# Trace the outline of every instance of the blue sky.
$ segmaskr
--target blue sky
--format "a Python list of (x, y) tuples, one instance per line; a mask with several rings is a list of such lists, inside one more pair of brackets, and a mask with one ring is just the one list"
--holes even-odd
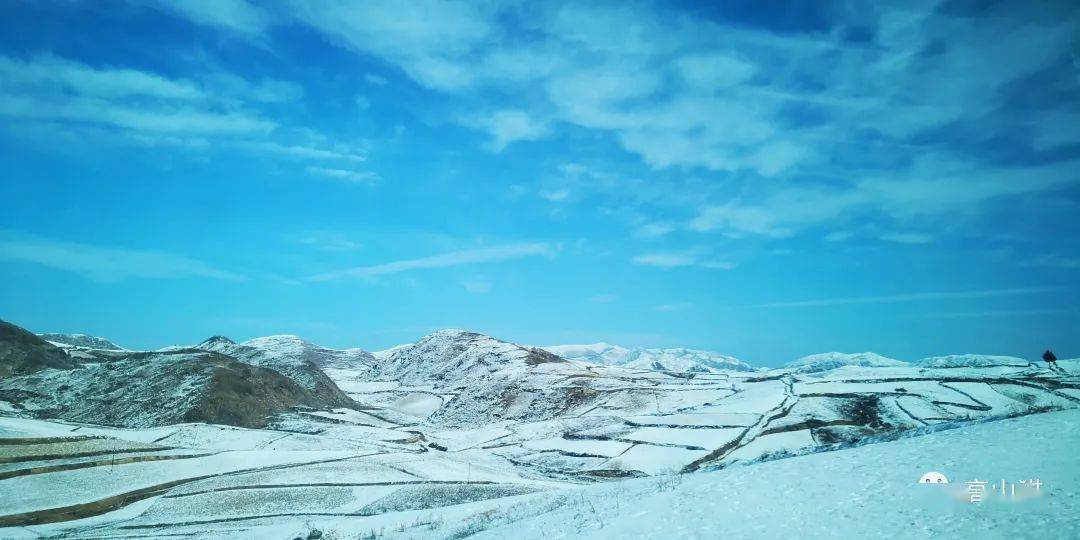
[(377, 349), (409, 341), (437, 328), (461, 326), (530, 345), (606, 341), (629, 346), (685, 346), (719, 351), (770, 366), (813, 352), (870, 350), (905, 359), (948, 353), (1012, 354), (1034, 358), (1050, 345), (1066, 356), (1080, 356), (1080, 292), (1080, 12), (1069, 2), (793, 2), (763, 7), (759, 2), (530, 2), (147, 1), (122, 2), (4, 2), (0, 16), (0, 316), (36, 331), (84, 332), (109, 337), (128, 347), (158, 347), (224, 333), (236, 339), (290, 332), (329, 346)]

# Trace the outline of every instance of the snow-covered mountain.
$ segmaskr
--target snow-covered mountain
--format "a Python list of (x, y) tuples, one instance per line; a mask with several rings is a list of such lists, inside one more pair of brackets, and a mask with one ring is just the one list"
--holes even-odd
[(815, 373), (827, 371), (847, 366), (868, 367), (898, 367), (911, 366), (906, 362), (886, 357), (872, 352), (854, 353), (829, 352), (805, 356), (785, 365), (786, 370), (799, 373)]
[(299, 365), (309, 361), (319, 367), (354, 367), (371, 364), (375, 357), (361, 348), (335, 349), (323, 347), (305, 340), (295, 335), (272, 335), (252, 339), (238, 344), (222, 336), (213, 336), (196, 347), (249, 358), (253, 361), (272, 362), (283, 365)]
[(387, 358), (392, 354), (402, 349), (408, 348), (412, 346), (411, 342), (410, 344), (404, 344), (395, 346), (384, 350), (374, 351), (370, 353), (376, 360), (383, 360)]
[(631, 350), (622, 366), (637, 369), (645, 369), (680, 372), (756, 371), (754, 367), (734, 357), (713, 352), (682, 348), (669, 348), (665, 349), (637, 349)]
[(557, 345), (542, 347), (546, 350), (567, 359), (606, 365), (618, 365), (624, 362), (631, 350), (623, 347), (602, 342), (593, 344), (567, 345)]
[(107, 339), (99, 337), (82, 334), (44, 333), (46, 334), (38, 334), (41, 338), (54, 344), (75, 347), (104, 350), (127, 350)]
[(270, 368), (290, 378), (305, 388), (322, 394), (335, 396), (339, 406), (347, 406), (351, 401), (322, 370), (321, 368), (346, 366), (361, 369), (367, 369), (375, 359), (371, 355), (360, 349), (338, 350), (325, 348), (303, 340), (295, 335), (273, 335), (254, 339), (238, 344), (223, 336), (213, 336), (194, 348), (221, 353), (251, 365)]
[(915, 366), (927, 368), (947, 368), (1004, 366), (1017, 367), (1027, 367), (1032, 363), (1018, 357), (971, 354), (963, 354), (961, 355), (949, 355), (924, 358), (914, 362)]
[(30, 415), (117, 426), (141, 427), (190, 422), (206, 422), (244, 426), (264, 426), (271, 416), (289, 411), (295, 406), (318, 407), (348, 406), (354, 403), (338, 391), (304, 388), (276, 370), (254, 366), (217, 352), (192, 348), (167, 352), (140, 352), (77, 348), (67, 352), (14, 325), (3, 322), (0, 326), (0, 399), (10, 408)]
[(541, 349), (529, 348), (495, 339), (489, 336), (463, 330), (447, 329), (427, 335), (410, 346), (399, 347), (377, 364), (376, 372), (380, 378), (391, 378), (405, 382), (447, 381), (462, 384), (479, 383), (497, 373), (504, 376), (515, 375), (528, 370), (529, 366), (552, 362), (566, 362), (562, 358)]
[(70, 369), (76, 364), (64, 351), (20, 327), (5, 321), (0, 321), (0, 378), (30, 374), (46, 369)]
[(543, 347), (544, 349), (568, 359), (605, 365), (647, 370), (679, 372), (691, 372), (704, 373), (726, 371), (755, 371), (754, 367), (736, 358), (714, 352), (683, 348), (640, 348), (630, 349), (601, 342), (601, 343), (582, 345), (559, 345)]

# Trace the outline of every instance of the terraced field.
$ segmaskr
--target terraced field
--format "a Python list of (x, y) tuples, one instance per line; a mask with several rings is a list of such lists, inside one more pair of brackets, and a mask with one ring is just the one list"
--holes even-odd
[[(561, 500), (587, 485), (619, 478), (710, 470), (867, 443), (974, 422), (1074, 407), (1080, 402), (1079, 377), (1026, 366), (941, 369), (847, 367), (809, 375), (787, 371), (678, 374), (555, 362), (537, 367), (515, 385), (497, 412), (514, 419), (491, 417), (467, 427), (440, 420), (439, 411), (467, 396), (467, 391), (447, 384), (408, 385), (392, 381), (370, 381), (346, 369), (327, 369), (327, 373), (352, 398), (367, 404), (360, 409), (300, 410), (278, 416), (266, 430), (192, 423), (135, 429), (6, 416), (0, 418), (0, 537), (62, 536), (67, 537), (304, 537), (333, 520), (358, 538), (367, 534), (421, 538), (451, 521), (466, 523), (496, 508), (503, 514), (519, 500)], [(558, 415), (534, 420), (520, 419), (536, 396), (576, 393), (583, 397), (560, 405)]]

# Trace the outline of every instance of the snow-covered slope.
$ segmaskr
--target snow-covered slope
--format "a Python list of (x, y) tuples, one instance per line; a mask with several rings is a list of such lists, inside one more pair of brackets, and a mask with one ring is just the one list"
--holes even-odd
[(274, 370), (252, 366), (218, 353), (189, 349), (170, 353), (130, 353), (103, 361), (66, 369), (47, 369), (25, 376), (0, 379), (0, 401), (6, 401), (12, 410), (24, 415), (109, 425), (136, 427), (166, 425), (184, 422), (204, 422), (243, 426), (263, 426), (271, 416), (288, 411), (295, 406), (322, 408), (340, 406), (335, 396), (317, 393), (304, 388)]
[(359, 348), (345, 349), (331, 349), (314, 344), (294, 335), (273, 335), (252, 339), (238, 344), (222, 336), (215, 336), (206, 340), (196, 347), (247, 358), (254, 362), (272, 362), (282, 365), (298, 366), (308, 362), (320, 367), (358, 367), (370, 365), (375, 359), (371, 354)]
[[(514, 466), (479, 449), (457, 452), (405, 452), (398, 446), (356, 448), (338, 432), (324, 436), (229, 428), (199, 424), (140, 430), (122, 430), (0, 417), (0, 437), (10, 437), (11, 444), (0, 445), (0, 455), (34, 457), (37, 461), (3, 464), (9, 476), (0, 483), (0, 503), (0, 538), (167, 537), (216, 538), (470, 538), (485, 539), (578, 538), (1073, 538), (1080, 537), (1080, 499), (1074, 495), (1080, 476), (1074, 449), (1080, 445), (1080, 411), (1072, 410), (966, 425), (901, 439), (705, 473), (658, 476), (585, 485), (522, 475)], [(966, 481), (988, 480), (985, 501), (969, 504)], [(920, 485), (917, 478), (932, 469), (947, 475), (950, 485)], [(1017, 487), (1015, 498), (1002, 500), (993, 487), (1002, 480)], [(58, 520), (57, 507), (84, 519)], [(108, 459), (69, 457), (92, 450)], [(124, 500), (119, 507), (105, 505), (109, 498)], [(1029, 484), (1034, 477), (1043, 482), (1037, 492)]]
[(310, 343), (292, 335), (276, 335), (257, 338), (238, 344), (223, 336), (214, 336), (197, 345), (198, 349), (221, 353), (251, 365), (270, 368), (292, 379), (305, 388), (333, 398), (339, 406), (348, 406), (351, 401), (320, 368), (331, 366), (347, 366), (359, 369), (366, 369), (374, 359), (371, 355), (359, 349), (341, 350), (328, 349)]
[(622, 366), (637, 369), (648, 369), (664, 371), (685, 372), (751, 371), (755, 371), (755, 368), (737, 358), (713, 352), (682, 348), (670, 348), (666, 349), (633, 349), (627, 356)]
[(656, 348), (648, 349), (640, 348), (630, 349), (601, 342), (601, 343), (582, 345), (558, 345), (543, 347), (548, 351), (568, 359), (606, 365), (637, 369), (691, 373), (704, 373), (724, 371), (755, 371), (753, 367), (746, 363), (733, 357), (713, 352), (683, 348)]
[(447, 329), (425, 336), (411, 346), (398, 348), (377, 364), (377, 373), (380, 378), (391, 378), (408, 383), (445, 381), (461, 385), (480, 383), (497, 373), (504, 375), (513, 375), (525, 372), (532, 366), (555, 362), (566, 362), (562, 358), (541, 349), (530, 348), (502, 341), (477, 333), (454, 329)]
[(0, 379), (6, 377), (30, 374), (46, 369), (71, 369), (76, 363), (61, 349), (26, 330), (13, 324), (0, 320)]
[[(568, 494), (554, 491), (507, 501), (497, 507), (474, 510), (476, 516), (433, 536), (452, 536), (453, 527), (471, 531), (474, 539), (609, 538), (737, 538), (760, 539), (789, 538), (823, 539), (828, 538), (1080, 538), (1080, 497), (1075, 496), (1080, 480), (1075, 451), (1080, 445), (1080, 411), (1072, 410), (967, 426), (907, 439), (708, 473), (669, 478), (632, 480), (583, 488)], [(989, 481), (983, 502), (970, 503), (965, 482), (976, 480)], [(945, 485), (918, 485), (919, 476), (931, 470), (942, 472), (951, 482)], [(1005, 480), (1011, 494), (998, 495), (993, 486)], [(1041, 488), (1017, 484), (1040, 478)], [(334, 532), (349, 522), (323, 527)], [(1033, 444), (1038, 448), (1038, 459), (1031, 459)]]
[(969, 354), (930, 357), (921, 359), (915, 362), (915, 366), (927, 368), (948, 368), (1005, 366), (1024, 367), (1031, 365), (1029, 361), (1017, 357)]
[(542, 347), (546, 350), (567, 359), (582, 361), (605, 365), (619, 365), (623, 363), (631, 351), (623, 347), (602, 342), (592, 344), (568, 345), (557, 345)]
[(377, 360), (383, 360), (387, 358), (392, 354), (402, 349), (408, 348), (412, 346), (412, 344), (403, 344), (392, 347), (388, 349), (370, 352), (372, 356)]
[(107, 339), (99, 337), (82, 334), (72, 334), (47, 333), (38, 335), (43, 339), (55, 344), (76, 347), (104, 350), (126, 350)]
[(886, 357), (872, 352), (853, 353), (829, 352), (810, 355), (801, 358), (784, 365), (791, 371), (799, 373), (814, 373), (827, 371), (846, 366), (869, 367), (899, 367), (911, 365), (906, 362)]

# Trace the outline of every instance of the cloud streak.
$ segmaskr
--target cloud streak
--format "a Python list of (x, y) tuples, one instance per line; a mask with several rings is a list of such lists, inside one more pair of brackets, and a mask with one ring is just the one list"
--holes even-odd
[(656, 252), (641, 254), (632, 258), (632, 262), (639, 265), (650, 266), (665, 269), (669, 269), (685, 267), (698, 267), (711, 270), (730, 270), (736, 267), (736, 264), (729, 261), (711, 258), (703, 258), (704, 250), (700, 249), (677, 252)]
[(380, 179), (378, 174), (368, 171), (357, 171), (353, 170), (311, 166), (306, 169), (311, 174), (354, 183), (362, 183), (366, 184), (375, 183)]
[(12, 261), (33, 263), (79, 274), (100, 282), (114, 282), (129, 278), (164, 279), (175, 279), (195, 277), (230, 280), (244, 280), (243, 276), (216, 267), (211, 264), (179, 255), (153, 250), (139, 250), (57, 241), (10, 231), (0, 231), (0, 259)]
[(1043, 293), (1059, 290), (1059, 287), (1042, 286), (1044, 287), (1027, 287), (954, 292), (931, 292), (890, 295), (855, 297), (848, 297), (825, 299), (765, 303), (749, 306), (751, 308), (786, 308), (819, 307), (860, 304), (874, 304), (942, 300), (968, 299), (1013, 296)]
[(486, 248), (459, 251), (426, 257), (396, 261), (374, 265), (357, 267), (315, 275), (309, 278), (312, 281), (322, 282), (348, 278), (368, 279), (410, 271), (432, 269), (510, 260), (538, 256), (552, 256), (555, 250), (549, 243), (518, 243)]
[(933, 313), (924, 315), (925, 318), (954, 319), (976, 318), (989, 317), (1004, 317), (1059, 314), (1074, 313), (1078, 312), (1076, 308), (1052, 308), (1040, 309), (1037, 308), (1033, 309), (999, 310), (992, 310), (965, 312), (953, 312)]

